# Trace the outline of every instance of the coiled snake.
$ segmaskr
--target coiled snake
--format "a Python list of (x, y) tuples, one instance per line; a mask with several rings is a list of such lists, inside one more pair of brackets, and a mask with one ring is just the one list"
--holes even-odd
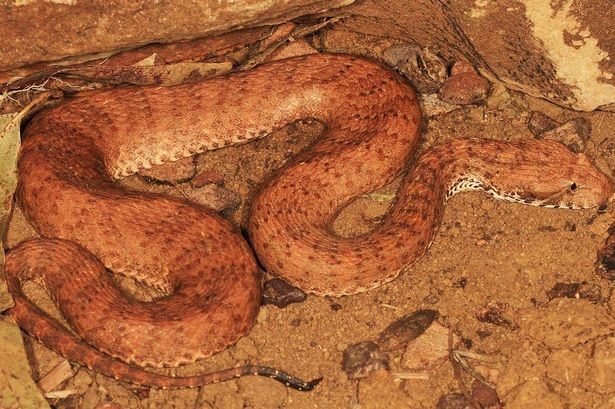
[[(136, 366), (170, 366), (205, 358), (231, 345), (248, 332), (259, 309), (260, 287), (257, 264), (251, 249), (234, 227), (206, 208), (177, 199), (124, 190), (113, 181), (156, 164), (258, 138), (296, 119), (312, 117), (328, 124), (320, 140), (296, 156), (265, 183), (252, 205), (248, 228), (251, 242), (261, 263), (269, 271), (314, 294), (339, 296), (363, 291), (391, 280), (427, 250), (441, 216), (446, 198), (460, 190), (482, 189), (497, 197), (548, 207), (604, 207), (612, 193), (613, 183), (581, 154), (574, 154), (557, 142), (536, 140), (513, 143), (460, 138), (434, 147), (412, 162), (419, 138), (420, 111), (416, 96), (400, 76), (375, 63), (350, 56), (317, 54), (265, 64), (252, 70), (197, 83), (168, 87), (119, 88), (73, 99), (37, 115), (27, 127), (19, 161), (18, 200), (27, 217), (44, 239), (29, 240), (10, 251), (5, 262), (8, 282), (16, 303), (11, 312), (22, 328), (59, 353), (94, 370), (125, 381), (157, 387), (190, 387), (251, 373), (273, 376), (300, 389), (314, 387), (267, 368), (246, 367), (193, 377), (177, 378), (156, 374)], [(337, 237), (328, 226), (342, 207), (355, 197), (386, 184), (402, 172), (406, 172), (395, 201), (381, 224), (370, 233), (350, 238)], [(27, 300), (21, 289), (23, 280), (39, 279), (82, 339), (73, 335)], [(135, 300), (116, 287), (104, 267), (162, 289), (168, 295), (150, 303)]]

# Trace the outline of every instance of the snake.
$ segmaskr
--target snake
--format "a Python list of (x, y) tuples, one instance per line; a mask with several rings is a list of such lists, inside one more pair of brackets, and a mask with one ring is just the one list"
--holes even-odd
[[(150, 368), (172, 367), (203, 359), (230, 347), (249, 332), (259, 310), (261, 294), (260, 271), (264, 269), (311, 293), (323, 296), (344, 296), (366, 291), (392, 280), (426, 252), (439, 225), (447, 199), (460, 191), (481, 190), (499, 199), (546, 207), (605, 209), (613, 192), (613, 182), (582, 153), (574, 153), (557, 141), (532, 139), (514, 142), (458, 137), (433, 146), (419, 155), (421, 113), (419, 99), (405, 78), (377, 62), (343, 54), (320, 53), (265, 63), (246, 71), (175, 86), (125, 86), (77, 96), (37, 113), (26, 126), (18, 163), (17, 203), (40, 237), (20, 243), (7, 253), (5, 268), (7, 282), (16, 305), (9, 311), (24, 331), (70, 360), (122, 381), (157, 388), (195, 387), (251, 374), (269, 376), (302, 391), (312, 389), (320, 379), (306, 382), (269, 367), (246, 366), (193, 376), (167, 376)], [(208, 208), (185, 200), (119, 187), (117, 180), (159, 164), (204, 152), (256, 140), (291, 122), (312, 117), (326, 125), (321, 136), (266, 179), (255, 196), (247, 220), (248, 241), (237, 228)], [(369, 232), (348, 238), (336, 235), (331, 226), (340, 210), (357, 197), (380, 188), (401, 175), (397, 194), (381, 223)], [(70, 328), (49, 316), (27, 297), (22, 286), (29, 280), (40, 284), (61, 312)], [(139, 301), (118, 287), (111, 274), (122, 274), (160, 290), (163, 295), (152, 301)]]

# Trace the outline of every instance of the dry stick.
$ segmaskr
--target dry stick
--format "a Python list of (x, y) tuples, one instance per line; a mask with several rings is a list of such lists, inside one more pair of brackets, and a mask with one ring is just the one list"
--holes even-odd
[(247, 70), (252, 68), (262, 62), (283, 44), (290, 40), (294, 40), (302, 38), (319, 30), (324, 27), (351, 15), (349, 14), (342, 14), (331, 18), (330, 18), (320, 23), (313, 25), (296, 29), (291, 32), (291, 33), (272, 43), (263, 50), (257, 50), (253, 53), (248, 55), (244, 61), (237, 67), (237, 71)]
[(38, 385), (41, 390), (46, 393), (50, 392), (63, 382), (68, 379), (74, 375), (72, 368), (67, 360), (64, 360), (57, 365), (46, 375), (38, 381)]
[(11, 120), (5, 126), (0, 132), (0, 137), (3, 137), (9, 129), (10, 129), (14, 126), (19, 124), (24, 117), (34, 108), (39, 105), (47, 101), (52, 95), (52, 91), (46, 91), (38, 95)]
[(481, 409), (481, 405), (474, 399), (468, 391), (465, 384), (463, 377), (462, 368), (459, 362), (455, 358), (453, 346), (454, 346), (453, 332), (449, 327), (448, 342), (449, 360), (453, 368), (454, 374), (457, 381), (462, 394), (469, 403), (476, 409)]

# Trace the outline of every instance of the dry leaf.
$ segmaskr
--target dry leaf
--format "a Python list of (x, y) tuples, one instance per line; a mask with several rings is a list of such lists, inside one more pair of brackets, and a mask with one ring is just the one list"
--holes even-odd
[(31, 377), (29, 365), (27, 361), (22, 338), (19, 328), (14, 324), (5, 320), (0, 320), (0, 362), (3, 362), (0, 366), (0, 407), (4, 409), (26, 409), (49, 408), (49, 406), (39, 391)]
[[(18, 114), (9, 114), (0, 116), (0, 242), (4, 242), (4, 237), (12, 209), (13, 197), (17, 181), (17, 157), (19, 150), (20, 142), (19, 121), (15, 120)], [(4, 259), (3, 246), (0, 246), (0, 312), (13, 305), (12, 299), (9, 294), (4, 279), (3, 267)]]

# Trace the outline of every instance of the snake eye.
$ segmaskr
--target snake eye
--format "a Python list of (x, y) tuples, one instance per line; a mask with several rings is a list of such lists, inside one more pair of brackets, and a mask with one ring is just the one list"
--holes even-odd
[(577, 188), (577, 184), (574, 182), (573, 181), (570, 185), (570, 187), (569, 187), (571, 191), (575, 191)]

